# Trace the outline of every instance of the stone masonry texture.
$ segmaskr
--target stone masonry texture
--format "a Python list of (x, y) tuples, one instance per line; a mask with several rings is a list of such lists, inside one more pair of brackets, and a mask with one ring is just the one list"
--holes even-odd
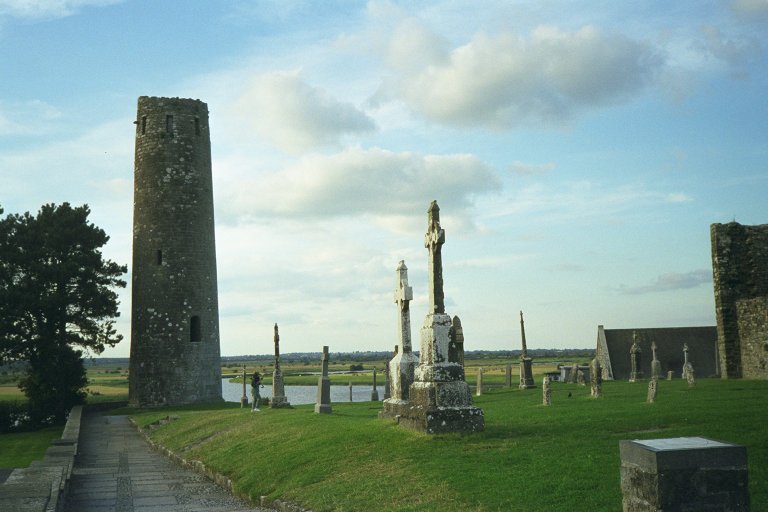
[(129, 402), (135, 406), (161, 406), (205, 402), (221, 400), (220, 352), (210, 138), (207, 105), (199, 100), (142, 96), (138, 100), (135, 153), (133, 240), (131, 344), (129, 388)]
[(718, 346), (722, 376), (726, 378), (741, 378), (768, 379), (768, 224), (748, 226), (733, 222), (726, 224), (711, 224), (711, 235), (713, 274), (718, 336)]

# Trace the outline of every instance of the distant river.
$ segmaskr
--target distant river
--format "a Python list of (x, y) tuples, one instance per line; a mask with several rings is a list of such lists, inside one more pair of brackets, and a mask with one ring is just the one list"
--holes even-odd
[[(292, 405), (311, 404), (316, 403), (317, 393), (317, 386), (297, 385), (285, 386), (285, 392), (288, 400)], [(222, 392), (224, 400), (228, 402), (240, 402), (243, 392), (242, 383), (233, 383), (226, 379), (222, 379)], [(330, 385), (331, 402), (350, 402), (349, 385)], [(352, 401), (357, 402), (371, 401), (372, 386), (357, 385), (352, 387)], [(260, 396), (272, 398), (272, 384), (263, 386), (260, 391)], [(379, 398), (383, 400), (384, 389), (382, 385), (377, 387)], [(246, 392), (250, 403), (251, 399), (250, 392), (250, 385), (246, 385)]]

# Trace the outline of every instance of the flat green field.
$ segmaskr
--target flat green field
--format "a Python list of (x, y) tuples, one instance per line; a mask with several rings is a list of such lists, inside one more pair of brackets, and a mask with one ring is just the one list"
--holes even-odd
[(13, 433), (0, 435), (0, 468), (18, 468), (27, 467), (32, 461), (42, 459), (52, 440), (60, 438), (63, 430), (63, 426), (56, 426), (43, 429), (38, 431), (32, 432)]
[(590, 399), (588, 387), (554, 382), (552, 407), (541, 406), (541, 389), (525, 390), (497, 388), (474, 400), (485, 412), (486, 432), (469, 435), (424, 435), (376, 418), (381, 403), (333, 403), (333, 415), (315, 415), (311, 404), (288, 410), (265, 410), (255, 414), (231, 404), (217, 406), (130, 412), (142, 426), (173, 413), (181, 418), (152, 432), (152, 438), (189, 459), (198, 459), (234, 480), (236, 491), (257, 501), (260, 495), (292, 501), (314, 510), (367, 511), (446, 511), (487, 510), (608, 511), (621, 510), (619, 440), (700, 436), (747, 445), (752, 510), (768, 510), (768, 431), (765, 427), (765, 397), (768, 393), (768, 382), (701, 379), (693, 389), (683, 381), (660, 381), (658, 402), (645, 404), (645, 383), (605, 382), (603, 399)]

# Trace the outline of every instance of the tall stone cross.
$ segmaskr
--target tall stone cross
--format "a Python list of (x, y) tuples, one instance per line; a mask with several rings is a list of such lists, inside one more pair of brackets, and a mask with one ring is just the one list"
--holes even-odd
[(440, 226), (439, 212), (440, 210), (436, 200), (432, 202), (428, 210), (428, 229), (425, 235), (425, 246), (429, 251), (428, 273), (429, 281), (429, 305), (431, 313), (445, 313), (442, 269), (441, 248), (445, 241), (445, 232)]
[(520, 311), (521, 337), (522, 335), (522, 349), (521, 358), (524, 358), (523, 359), (527, 357), (527, 349), (525, 331), (524, 324), (523, 313), (524, 312)]
[(275, 361), (275, 369), (279, 369), (280, 365), (279, 358), (280, 358), (279, 345), (279, 338), (278, 325), (279, 324), (275, 323), (274, 328), (274, 339)]
[(688, 359), (688, 355), (689, 349), (687, 343), (684, 343), (683, 351), (684, 353), (684, 365), (686, 365), (689, 363)]
[(656, 353), (657, 347), (657, 346), (654, 339), (651, 345), (653, 361), (656, 361), (657, 359)]
[(397, 287), (394, 293), (394, 302), (398, 304), (399, 308), (399, 343), (395, 350), (399, 347), (401, 353), (410, 353), (412, 350), (410, 320), (409, 303), (413, 298), (413, 292), (412, 287), (408, 285), (408, 270), (403, 260), (401, 260), (396, 270), (397, 276)]

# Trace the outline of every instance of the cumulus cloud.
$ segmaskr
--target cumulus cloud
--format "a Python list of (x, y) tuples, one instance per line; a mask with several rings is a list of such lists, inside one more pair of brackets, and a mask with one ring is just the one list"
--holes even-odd
[(736, 13), (747, 16), (752, 17), (758, 16), (764, 19), (768, 17), (768, 1), (764, 0), (733, 0), (731, 4), (732, 8)]
[(437, 199), (442, 208), (455, 214), (468, 211), (476, 196), (500, 190), (501, 182), (494, 170), (472, 155), (431, 155), (375, 149), (350, 148), (334, 155), (316, 155), (305, 158), (279, 171), (267, 175), (235, 180), (238, 184), (223, 191), (223, 203), (229, 214), (237, 217), (260, 216), (277, 216), (291, 218), (316, 217), (320, 218), (354, 216), (366, 214), (376, 217), (395, 217), (426, 209), (432, 199)]
[(298, 72), (272, 72), (261, 74), (255, 77), (248, 88), (234, 103), (232, 110), (246, 122), (261, 137), (270, 141), (278, 147), (289, 152), (297, 152), (320, 146), (338, 143), (340, 137), (349, 134), (357, 134), (371, 132), (376, 128), (373, 120), (352, 104), (339, 101), (322, 89), (310, 86), (302, 80)]
[(526, 39), (507, 32), (496, 35), (477, 34), (467, 43), (448, 52), (439, 52), (436, 39), (424, 36), (414, 37), (399, 30), (393, 30), (387, 61), (392, 62), (392, 53), (425, 56), (431, 56), (431, 60), (418, 66), (391, 66), (396, 77), (378, 93), (377, 99), (401, 99), (414, 111), (433, 121), (460, 126), (483, 126), (501, 129), (530, 124), (557, 124), (569, 120), (585, 108), (603, 106), (624, 100), (644, 88), (664, 64), (663, 59), (650, 45), (613, 33), (605, 33), (592, 26), (586, 26), (574, 32), (568, 32), (552, 26), (539, 26)]
[(61, 116), (61, 112), (53, 106), (40, 100), (32, 100), (23, 102), (0, 102), (0, 136), (32, 136), (47, 133)]
[(684, 273), (669, 273), (658, 276), (655, 282), (648, 285), (634, 287), (630, 287), (623, 285), (619, 287), (620, 292), (624, 294), (636, 295), (650, 293), (693, 288), (703, 284), (712, 283), (712, 272), (708, 269), (700, 269)]
[(520, 175), (532, 175), (545, 174), (550, 172), (556, 168), (555, 164), (551, 162), (543, 164), (534, 164), (517, 161), (513, 161), (509, 168), (512, 173)]
[(35, 19), (58, 18), (69, 16), (74, 14), (82, 8), (91, 6), (101, 7), (119, 3), (125, 0), (0, 0), (0, 15), (7, 15), (22, 18)]

